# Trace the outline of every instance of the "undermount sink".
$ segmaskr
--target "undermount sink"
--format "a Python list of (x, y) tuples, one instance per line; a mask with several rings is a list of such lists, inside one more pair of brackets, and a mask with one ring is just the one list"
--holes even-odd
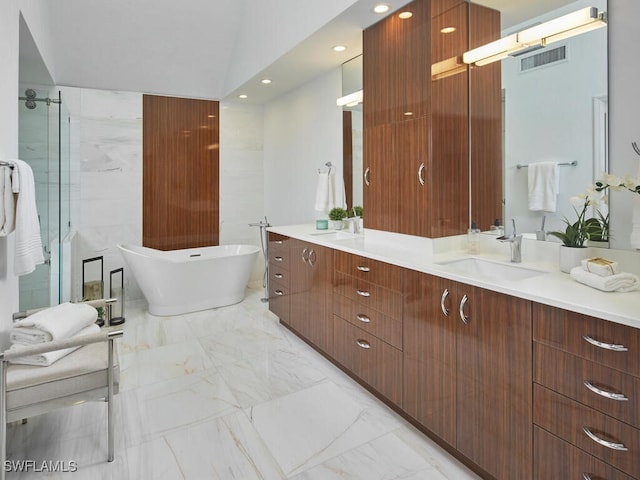
[(436, 263), (439, 265), (446, 266), (449, 271), (462, 275), (482, 279), (498, 281), (519, 281), (535, 277), (547, 273), (547, 272), (512, 263), (505, 263), (474, 257), (465, 257), (465, 258), (441, 262)]
[(358, 234), (351, 233), (347, 231), (335, 230), (329, 230), (325, 231), (318, 231), (310, 233), (310, 235), (324, 238), (328, 240), (338, 240), (351, 239), (360, 237), (360, 235)]

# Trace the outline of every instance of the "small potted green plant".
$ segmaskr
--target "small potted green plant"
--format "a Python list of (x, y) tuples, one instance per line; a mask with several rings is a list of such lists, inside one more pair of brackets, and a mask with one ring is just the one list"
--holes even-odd
[(339, 207), (335, 207), (329, 211), (329, 217), (330, 223), (332, 228), (336, 230), (341, 230), (343, 225), (343, 221), (347, 216), (347, 211), (343, 208)]

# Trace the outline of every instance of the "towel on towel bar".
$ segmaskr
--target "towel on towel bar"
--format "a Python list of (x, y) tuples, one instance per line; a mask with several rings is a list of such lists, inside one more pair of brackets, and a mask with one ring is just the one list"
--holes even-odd
[(17, 276), (29, 274), (35, 270), (36, 265), (44, 263), (43, 249), (41, 240), (39, 219), (36, 205), (34, 176), (31, 167), (25, 162), (21, 160), (9, 160), (14, 166), (12, 174), (12, 180), (13, 192), (18, 194), (16, 202), (15, 225), (15, 250), (14, 271)]
[(15, 203), (11, 180), (12, 176), (11, 168), (7, 166), (0, 166), (0, 236), (6, 236), (15, 230)]
[(528, 194), (529, 210), (534, 211), (542, 211), (555, 212), (557, 196), (559, 188), (559, 168), (557, 162), (540, 162), (536, 163), (532, 163), (528, 165)]
[[(18, 364), (40, 366), (49, 366), (58, 360), (71, 353), (81, 347), (77, 346), (69, 348), (47, 352), (40, 354), (26, 356), (13, 359), (9, 361), (14, 364)], [(93, 324), (84, 328), (72, 336), (73, 337), (94, 334), (100, 332), (100, 326)], [(15, 343), (11, 345), (10, 350), (24, 345)]]
[(97, 309), (86, 304), (75, 304), (67, 302), (35, 313), (15, 322), (10, 332), (10, 339), (11, 343), (31, 344), (67, 338), (72, 336), (82, 329), (95, 323), (97, 319)]
[[(631, 229), (630, 242), (631, 248), (635, 249), (640, 250), (640, 195), (635, 194), (633, 200), (633, 206), (631, 222)], [(640, 166), (638, 172), (638, 177), (640, 177)]]
[(315, 211), (327, 213), (332, 209), (336, 207), (346, 208), (345, 198), (346, 198), (344, 183), (339, 188), (337, 185), (336, 175), (333, 173), (324, 173), (320, 172), (318, 175), (318, 179), (315, 203)]

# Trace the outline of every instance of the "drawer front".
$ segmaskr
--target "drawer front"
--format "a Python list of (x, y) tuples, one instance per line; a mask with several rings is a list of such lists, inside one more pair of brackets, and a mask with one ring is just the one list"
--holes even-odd
[(340, 272), (335, 272), (334, 279), (334, 292), (355, 301), (364, 306), (375, 309), (388, 316), (398, 319), (402, 318), (402, 293), (386, 289), (377, 285)]
[(352, 276), (361, 280), (367, 281), (391, 290), (398, 291), (402, 291), (402, 268), (397, 266), (360, 256), (351, 254), (341, 251), (335, 251), (334, 261), (335, 270)]
[(340, 295), (334, 295), (333, 300), (334, 314), (354, 325), (388, 343), (402, 351), (402, 321), (384, 314), (374, 309)]
[(290, 260), (291, 254), (288, 250), (284, 250), (280, 252), (269, 251), (269, 261), (270, 269), (274, 272), (281, 269), (286, 270), (290, 270)]
[(291, 283), (290, 279), (291, 275), (289, 269), (285, 268), (285, 262), (277, 262), (269, 261), (269, 282), (276, 282), (290, 289)]
[(337, 362), (343, 365), (370, 386), (396, 404), (400, 406), (402, 391), (402, 352), (361, 329), (356, 327), (334, 315), (334, 357)]
[[(534, 424), (539, 426), (574, 445), (619, 470), (633, 477), (640, 477), (640, 430), (619, 421), (534, 383)], [(610, 446), (605, 446), (603, 442), (609, 442)]]
[(640, 378), (625, 374), (619, 371), (538, 343), (534, 343), (534, 381), (548, 388), (571, 398), (640, 429)]
[(269, 244), (268, 247), (270, 252), (279, 252), (288, 250), (290, 242), (290, 237), (271, 232), (269, 232), (268, 240)]
[(269, 310), (277, 316), (285, 323), (289, 323), (290, 315), (290, 292), (288, 287), (278, 282), (271, 281), (269, 284)]
[(539, 304), (534, 304), (534, 340), (619, 370), (640, 377), (640, 329), (635, 328), (560, 309)]
[(633, 478), (627, 475), (540, 428), (534, 427), (534, 480), (568, 479), (583, 480), (633, 480)]

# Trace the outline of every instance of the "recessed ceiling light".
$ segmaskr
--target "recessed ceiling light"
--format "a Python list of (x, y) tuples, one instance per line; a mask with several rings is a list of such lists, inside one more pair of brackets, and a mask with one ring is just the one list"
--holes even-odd
[(450, 26), (449, 27), (445, 27), (440, 30), (440, 32), (445, 34), (454, 32), (456, 31), (456, 27)]
[(245, 99), (248, 98), (248, 95), (244, 94), (241, 94), (237, 96), (241, 99)]
[(332, 48), (334, 52), (342, 52), (346, 50), (346, 46), (342, 45), (337, 45)]
[(373, 12), (379, 14), (388, 12), (390, 8), (390, 6), (386, 4), (380, 4), (378, 5), (377, 5), (373, 8)]
[(413, 15), (413, 13), (409, 11), (404, 11), (400, 13), (399, 12), (398, 17), (401, 19), (407, 19), (412, 17)]
[(261, 80), (261, 83), (264, 84), (268, 84), (272, 83), (271, 79), (265, 78)]

